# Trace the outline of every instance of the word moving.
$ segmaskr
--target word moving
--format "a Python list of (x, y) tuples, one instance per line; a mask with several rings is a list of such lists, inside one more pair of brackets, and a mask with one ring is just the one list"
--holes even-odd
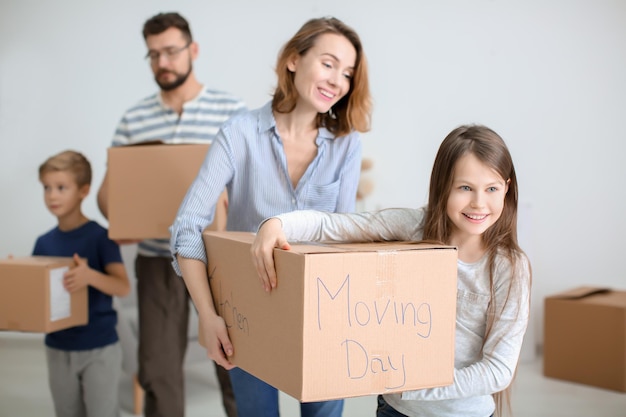
[(332, 292), (321, 278), (317, 277), (317, 311), (318, 329), (323, 330), (323, 318), (327, 318), (336, 327), (336, 314), (330, 313), (325, 315), (325, 310), (335, 308), (330, 303), (337, 303), (338, 308), (343, 308), (347, 314), (347, 324), (351, 327), (357, 325), (363, 327), (373, 325), (383, 326), (388, 325), (413, 326), (419, 337), (426, 338), (430, 336), (432, 325), (432, 314), (430, 305), (424, 302), (419, 304), (409, 301), (397, 301), (390, 298), (370, 300), (354, 300), (350, 289), (350, 276), (348, 275), (337, 290)]

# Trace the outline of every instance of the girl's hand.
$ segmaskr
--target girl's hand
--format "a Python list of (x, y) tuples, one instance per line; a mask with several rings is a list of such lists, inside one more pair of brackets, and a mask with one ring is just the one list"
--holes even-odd
[(199, 342), (207, 351), (208, 356), (219, 365), (229, 370), (235, 367), (228, 358), (233, 355), (233, 347), (228, 335), (225, 323), (222, 317), (215, 315), (212, 319), (208, 318), (206, 319), (200, 318), (199, 323)]
[(282, 229), (282, 224), (280, 220), (276, 218), (271, 218), (264, 223), (260, 228), (251, 247), (251, 256), (264, 290), (268, 292), (277, 286), (277, 280), (273, 256), (273, 249), (278, 248), (286, 250), (290, 250), (290, 246), (287, 241)]

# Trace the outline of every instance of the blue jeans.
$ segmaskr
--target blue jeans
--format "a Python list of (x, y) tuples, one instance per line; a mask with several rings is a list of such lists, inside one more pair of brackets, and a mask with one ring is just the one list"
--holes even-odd
[[(401, 413), (396, 410), (385, 401), (382, 395), (378, 395), (377, 400), (377, 408), (376, 417), (409, 417)], [(493, 415), (489, 416), (493, 417)]]
[[(279, 417), (279, 403), (278, 390), (243, 370), (239, 368), (234, 368), (230, 371), (231, 382), (233, 389), (237, 407), (238, 417)], [(341, 417), (343, 409), (344, 401), (342, 400), (301, 403), (301, 417)]]

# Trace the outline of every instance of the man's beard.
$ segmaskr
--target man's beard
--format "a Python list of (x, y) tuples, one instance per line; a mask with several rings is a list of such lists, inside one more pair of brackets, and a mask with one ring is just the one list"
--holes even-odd
[[(175, 89), (185, 83), (192, 71), (192, 66), (191, 62), (190, 62), (188, 71), (184, 74), (177, 73), (172, 71), (164, 70), (159, 71), (155, 76), (155, 80), (157, 84), (158, 84), (162, 91), (170, 91)], [(172, 73), (176, 75), (176, 77), (173, 81), (169, 82), (163, 82), (159, 80), (159, 76), (164, 73)]]

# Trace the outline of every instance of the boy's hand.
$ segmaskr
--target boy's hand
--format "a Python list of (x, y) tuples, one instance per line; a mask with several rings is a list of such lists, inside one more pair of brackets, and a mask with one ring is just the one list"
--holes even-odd
[(75, 253), (73, 257), (76, 266), (65, 273), (63, 283), (65, 289), (71, 293), (83, 288), (89, 285), (91, 276), (93, 271), (88, 265), (86, 260), (82, 259)]

